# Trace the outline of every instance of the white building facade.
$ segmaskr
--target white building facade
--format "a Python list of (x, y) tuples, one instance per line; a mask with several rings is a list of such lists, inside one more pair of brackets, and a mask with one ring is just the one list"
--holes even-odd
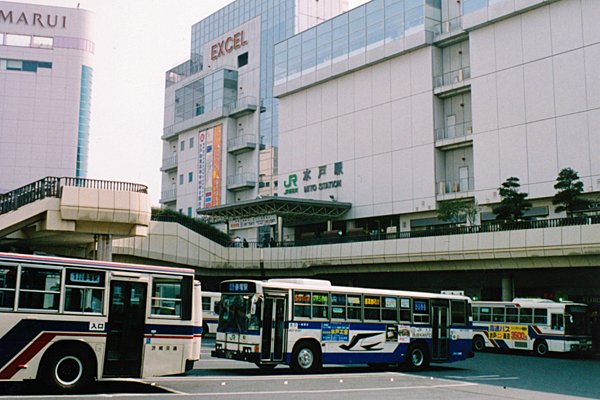
[(4, 193), (48, 176), (86, 177), (88, 165), (89, 134), (94, 48), (94, 14), (87, 10), (6, 2), (0, 2), (0, 193)]
[[(195, 218), (202, 209), (253, 200), (260, 196), (277, 196), (278, 178), (278, 102), (273, 97), (273, 45), (278, 42), (347, 10), (347, 2), (343, 0), (238, 0), (192, 26), (191, 59), (167, 72), (166, 77), (164, 131), (162, 136), (163, 148), (161, 205)], [(256, 238), (256, 231), (248, 235)]]
[[(339, 230), (341, 234), (352, 228), (390, 232), (434, 227), (443, 222), (437, 220), (437, 210), (442, 201), (471, 198), (480, 207), (477, 224), (495, 217), (491, 210), (501, 199), (497, 190), (508, 177), (517, 177), (533, 206), (529, 215), (539, 218), (558, 218), (551, 203), (559, 170), (569, 167), (577, 171), (590, 200), (600, 196), (600, 27), (595, 20), (600, 13), (600, 2), (593, 0), (464, 0), (374, 0), (275, 45), (275, 71), (274, 94), (279, 101), (279, 197), (350, 202), (352, 209), (330, 226), (290, 227), (286, 233), (297, 236), (311, 230)], [(313, 57), (314, 63), (303, 62)]]

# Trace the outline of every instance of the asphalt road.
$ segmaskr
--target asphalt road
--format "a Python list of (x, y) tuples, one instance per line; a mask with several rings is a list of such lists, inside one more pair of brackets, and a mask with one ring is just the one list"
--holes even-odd
[[(86, 390), (85, 398), (106, 397), (121, 399), (135, 397), (169, 399), (203, 399), (207, 398), (228, 399), (294, 400), (298, 399), (327, 400), (342, 398), (346, 400), (371, 400), (404, 398), (418, 400), (434, 399), (453, 400), (538, 399), (542, 400), (575, 399), (600, 399), (600, 357), (577, 357), (561, 355), (541, 358), (519, 352), (496, 353), (492, 352), (477, 353), (474, 358), (454, 364), (434, 365), (427, 371), (420, 373), (412, 373), (398, 367), (376, 372), (367, 366), (355, 366), (351, 367), (333, 366), (325, 367), (320, 373), (312, 375), (296, 375), (286, 366), (281, 366), (269, 371), (264, 371), (249, 363), (211, 358), (209, 354), (215, 340), (204, 339), (202, 351), (202, 359), (196, 363), (193, 370), (184, 375), (137, 380), (125, 380), (100, 382)], [(49, 396), (37, 385), (17, 385), (13, 386), (0, 386), (1, 399), (65, 399), (65, 396)]]

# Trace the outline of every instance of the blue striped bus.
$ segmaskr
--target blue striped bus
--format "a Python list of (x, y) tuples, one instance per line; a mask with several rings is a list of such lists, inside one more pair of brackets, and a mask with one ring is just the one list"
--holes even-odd
[(200, 283), (194, 280), (194, 270), (31, 255), (0, 253), (0, 381), (17, 381), (37, 379), (55, 391), (76, 392), (95, 379), (118, 378), (138, 378), (181, 373), (192, 368), (193, 364), (200, 356), (202, 316)]
[(424, 370), (430, 363), (446, 363), (464, 360), (472, 356), (472, 327), (470, 317), (470, 300), (466, 296), (335, 286), (328, 281), (308, 279), (271, 279), (266, 281), (242, 280), (229, 280), (221, 283), (221, 305), (215, 347), (211, 354), (215, 357), (240, 360), (254, 363), (261, 368), (272, 368), (279, 364), (287, 364), (297, 373), (311, 373), (328, 364), (367, 364), (377, 368), (397, 364), (404, 364), (414, 371)]

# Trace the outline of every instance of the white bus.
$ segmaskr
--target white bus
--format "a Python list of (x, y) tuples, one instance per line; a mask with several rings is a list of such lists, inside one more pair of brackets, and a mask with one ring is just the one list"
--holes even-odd
[(202, 322), (200, 282), (194, 281), (194, 270), (6, 253), (0, 253), (0, 381), (40, 380), (52, 390), (76, 392), (95, 379), (122, 377), (138, 378), (181, 373), (192, 368), (194, 361), (199, 360)]
[(366, 364), (376, 367), (405, 363), (410, 369), (418, 371), (425, 369), (430, 362), (443, 363), (464, 360), (473, 355), (469, 298), (464, 296), (334, 286), (328, 281), (305, 279), (272, 279), (266, 281), (232, 280), (221, 282), (221, 310), (215, 346), (211, 356), (252, 362), (262, 368), (272, 368), (279, 364), (289, 364), (295, 372), (306, 373), (316, 371), (324, 364)]
[(556, 302), (545, 299), (517, 299), (510, 302), (498, 302), (480, 301), (472, 303), (473, 311), (473, 345), (475, 350), (480, 351), (485, 347), (509, 349), (517, 349), (533, 351), (540, 356), (546, 355), (549, 351), (556, 352), (588, 351), (592, 349), (592, 339), (590, 329), (587, 305), (573, 302)]
[(217, 292), (212, 292), (202, 291), (202, 306), (203, 336), (205, 337), (208, 335), (215, 335), (217, 329), (219, 314), (219, 310), (221, 295), (221, 293)]

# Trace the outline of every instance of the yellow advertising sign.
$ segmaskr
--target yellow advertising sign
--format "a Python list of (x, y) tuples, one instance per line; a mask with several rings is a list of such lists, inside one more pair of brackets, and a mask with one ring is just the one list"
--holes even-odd
[(488, 334), (490, 339), (511, 340), (527, 340), (527, 326), (501, 325), (494, 324), (489, 326)]

